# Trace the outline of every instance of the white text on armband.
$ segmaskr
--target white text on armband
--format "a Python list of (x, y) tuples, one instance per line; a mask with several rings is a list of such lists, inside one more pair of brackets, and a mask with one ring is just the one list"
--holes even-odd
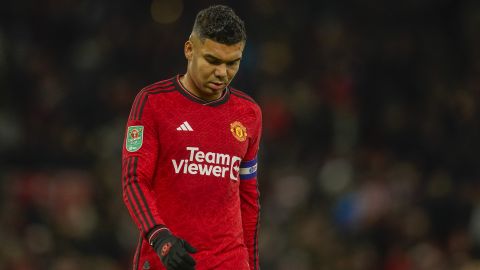
[(240, 180), (247, 180), (255, 178), (257, 175), (257, 158), (254, 159), (249, 161), (242, 162), (240, 165), (240, 173), (239, 171)]

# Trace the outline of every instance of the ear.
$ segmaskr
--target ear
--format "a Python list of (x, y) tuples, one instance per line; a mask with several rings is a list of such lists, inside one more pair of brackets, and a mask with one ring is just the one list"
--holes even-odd
[(191, 61), (193, 56), (193, 44), (190, 39), (185, 42), (184, 48), (184, 52), (185, 56), (188, 61)]

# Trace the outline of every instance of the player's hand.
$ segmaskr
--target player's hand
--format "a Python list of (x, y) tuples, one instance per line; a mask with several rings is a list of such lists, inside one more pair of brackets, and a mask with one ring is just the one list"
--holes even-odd
[(195, 260), (191, 257), (189, 253), (197, 253), (196, 249), (183, 239), (175, 237), (174, 235), (169, 235), (161, 239), (157, 239), (153, 245), (163, 264), (167, 270), (194, 270), (196, 264)]

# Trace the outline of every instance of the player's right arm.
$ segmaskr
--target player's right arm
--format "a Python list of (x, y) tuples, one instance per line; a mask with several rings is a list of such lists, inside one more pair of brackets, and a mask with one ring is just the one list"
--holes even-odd
[(164, 227), (164, 223), (159, 214), (156, 202), (151, 186), (157, 160), (158, 142), (158, 138), (156, 128), (153, 119), (153, 110), (148, 101), (148, 93), (142, 89), (137, 96), (133, 104), (127, 124), (126, 129), (122, 153), (122, 180), (123, 200), (132, 218), (139, 229), (144, 238), (155, 228), (160, 227)]
[(154, 121), (155, 113), (150, 101), (149, 100), (149, 90), (147, 87), (138, 94), (133, 104), (127, 123), (122, 154), (122, 178), (123, 200), (128, 209), (130, 214), (140, 231), (142, 235), (155, 250), (159, 256), (162, 262), (167, 269), (194, 269), (195, 261), (189, 254), (197, 251), (184, 240), (176, 237), (170, 231), (165, 225), (160, 215), (157, 203), (152, 188), (152, 183), (158, 156), (159, 143), (158, 140), (157, 128)]

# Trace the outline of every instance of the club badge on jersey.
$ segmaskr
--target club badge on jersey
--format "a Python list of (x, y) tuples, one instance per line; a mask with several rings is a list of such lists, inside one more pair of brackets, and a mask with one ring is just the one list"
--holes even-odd
[(143, 140), (144, 126), (129, 126), (128, 128), (126, 142), (126, 150), (130, 152), (134, 152), (138, 151), (141, 147), (143, 143)]
[(233, 136), (239, 141), (242, 142), (246, 140), (247, 136), (247, 131), (245, 126), (240, 122), (238, 121), (236, 121), (230, 124), (230, 131), (231, 131)]

